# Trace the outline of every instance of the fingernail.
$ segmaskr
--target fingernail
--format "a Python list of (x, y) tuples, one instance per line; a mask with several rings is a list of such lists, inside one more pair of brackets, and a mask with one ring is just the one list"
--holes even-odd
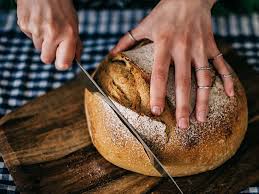
[(182, 129), (187, 129), (189, 127), (189, 123), (187, 119), (185, 118), (180, 118), (178, 121), (178, 127)]
[(162, 111), (160, 107), (158, 106), (153, 106), (152, 109), (152, 113), (155, 115), (160, 115)]
[(67, 70), (69, 66), (70, 65), (64, 64), (58, 64), (54, 66), (57, 68), (55, 69), (62, 71)]
[(202, 111), (198, 112), (198, 121), (203, 122), (205, 122), (207, 118), (207, 114), (206, 111)]

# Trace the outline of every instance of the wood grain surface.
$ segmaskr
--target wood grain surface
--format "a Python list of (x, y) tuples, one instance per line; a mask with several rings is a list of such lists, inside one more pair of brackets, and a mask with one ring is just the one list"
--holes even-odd
[[(106, 193), (177, 193), (176, 188), (166, 179), (154, 177), (149, 177), (124, 170), (113, 165), (105, 160), (96, 150), (92, 144), (88, 132), (85, 118), (84, 107), (84, 83), (81, 74), (77, 78), (67, 83), (63, 86), (53, 91), (30, 102), (13, 112), (0, 119), (0, 152), (17, 186), (18, 190), (24, 193)], [(243, 59), (239, 57), (227, 46), (219, 41), (220, 48), (225, 55), (226, 60), (230, 63), (237, 73), (246, 90), (247, 94), (249, 110), (249, 124), (247, 133), (245, 139), (236, 155), (223, 165), (215, 170), (197, 175), (186, 177), (176, 178), (176, 180), (185, 193), (236, 193), (252, 184), (259, 182), (259, 75), (248, 66)]]

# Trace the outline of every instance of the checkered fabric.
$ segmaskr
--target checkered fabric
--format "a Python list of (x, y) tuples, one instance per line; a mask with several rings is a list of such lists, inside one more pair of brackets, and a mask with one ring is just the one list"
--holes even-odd
[[(16, 25), (16, 17), (15, 12), (1, 12), (0, 15), (0, 105), (0, 116), (5, 114), (21, 106), (27, 102), (53, 89), (58, 87), (74, 77), (79, 71), (76, 66), (64, 72), (56, 71), (53, 65), (43, 65), (40, 60), (39, 53), (34, 50), (32, 42), (26, 36), (21, 33)], [(99, 11), (91, 10), (79, 11), (80, 33), (84, 48), (82, 58), (82, 62), (88, 70), (94, 68), (113, 46), (122, 35), (137, 24), (150, 10), (103, 10)], [(248, 64), (252, 66), (254, 70), (259, 71), (259, 14), (254, 13), (250, 15), (232, 15), (213, 18), (213, 28), (216, 35), (223, 37), (237, 50), (239, 54), (246, 57)], [(0, 193), (15, 193), (16, 189), (13, 180), (4, 164), (3, 160), (0, 158)], [(259, 193), (259, 187), (251, 187), (241, 193)]]

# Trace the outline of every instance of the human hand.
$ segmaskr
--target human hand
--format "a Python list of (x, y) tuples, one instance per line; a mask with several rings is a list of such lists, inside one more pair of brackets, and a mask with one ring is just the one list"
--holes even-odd
[(78, 24), (76, 11), (75, 11), (72, 0), (64, 0), (60, 1), (56, 0), (17, 0), (17, 14), (18, 20), (17, 22), (21, 30), (29, 37), (33, 40), (34, 45), (37, 50), (41, 50), (41, 60), (47, 64), (52, 63), (55, 59), (55, 65), (58, 70), (64, 70), (70, 67), (72, 62), (75, 57), (78, 59), (80, 58), (81, 50), (81, 43), (78, 32)]
[[(150, 99), (150, 104), (153, 114), (160, 115), (164, 109), (169, 67), (172, 60), (175, 66), (176, 119), (178, 128), (189, 128), (191, 77), (191, 65), (196, 68), (197, 85), (207, 87), (198, 87), (196, 101), (196, 117), (198, 121), (205, 122), (209, 111), (208, 106), (210, 87), (212, 83), (212, 76), (210, 71), (205, 67), (208, 67), (208, 60), (217, 56), (220, 52), (217, 47), (213, 35), (211, 21), (211, 8), (215, 0), (162, 0), (140, 24), (130, 32), (136, 40), (140, 40), (146, 38), (154, 41), (154, 61), (151, 78)], [(113, 54), (122, 51), (132, 46), (136, 43), (127, 33), (110, 52)], [(226, 75), (230, 75), (231, 71), (221, 55), (212, 60), (215, 67), (219, 74)], [(225, 91), (228, 96), (234, 96), (233, 80), (231, 76), (222, 77), (224, 83)], [(197, 69), (203, 67), (203, 69)]]

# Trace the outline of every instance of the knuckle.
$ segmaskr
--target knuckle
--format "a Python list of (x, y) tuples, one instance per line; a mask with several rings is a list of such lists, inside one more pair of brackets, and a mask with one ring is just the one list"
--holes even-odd
[(184, 104), (185, 105), (177, 105), (179, 106), (175, 105), (178, 107), (176, 107), (176, 111), (177, 117), (188, 116), (189, 116), (189, 106)]
[(18, 18), (17, 23), (19, 27), (22, 31), (27, 31), (28, 30), (27, 27), (28, 26), (26, 21), (21, 19), (19, 19)]
[(196, 111), (196, 115), (197, 115), (202, 112), (208, 113), (209, 108), (208, 107), (203, 105), (204, 106), (197, 106), (196, 109), (195, 113)]
[(77, 30), (71, 25), (67, 25), (66, 27), (66, 31), (67, 35), (71, 36), (72, 37), (76, 37), (77, 35)]
[(195, 108), (199, 111), (207, 111), (208, 109), (208, 101), (204, 100), (203, 101), (197, 102), (197, 107)]
[(49, 37), (51, 37), (49, 38), (53, 40), (57, 38), (55, 37), (57, 37), (59, 33), (59, 29), (57, 25), (53, 22), (49, 22), (46, 26), (45, 28), (48, 34)]
[(159, 93), (159, 94), (155, 96), (151, 96), (151, 104), (162, 105), (164, 104), (165, 99), (165, 95), (164, 95), (161, 93)]
[(189, 40), (187, 39), (189, 39), (187, 35), (180, 35), (177, 40), (177, 47), (179, 47), (179, 49), (186, 50), (189, 44)]
[(28, 27), (29, 27), (31, 32), (34, 36), (39, 37), (41, 34), (41, 29), (42, 25), (41, 27), (39, 20), (40, 21), (39, 17), (38, 16), (36, 17), (31, 17), (29, 23)]
[(155, 38), (157, 41), (165, 43), (171, 42), (170, 41), (172, 37), (171, 32), (170, 34), (169, 30), (163, 30), (165, 31), (158, 32), (156, 33)]
[(196, 107), (196, 115), (200, 113), (201, 112), (209, 113), (208, 112), (208, 108), (202, 107)]
[(195, 39), (195, 41), (194, 45), (193, 50), (195, 53), (198, 52), (203, 55), (206, 53), (206, 44), (204, 40), (202, 39), (204, 38), (198, 37)]
[(164, 83), (167, 81), (167, 77), (166, 73), (164, 69), (160, 67), (161, 68), (157, 68), (155, 72), (152, 74), (152, 78), (154, 81), (158, 81)]
[(34, 35), (32, 36), (39, 37), (41, 36), (41, 32), (39, 28), (37, 26), (33, 25), (32, 29), (31, 27), (31, 33)]
[[(200, 95), (197, 100), (196, 105), (197, 103), (197, 109), (206, 109), (208, 107), (209, 95), (203, 94), (198, 94)], [(204, 96), (201, 96), (202, 95)]]
[(191, 83), (191, 79), (187, 76), (182, 76), (180, 79), (176, 80), (176, 86), (177, 90), (179, 90), (184, 91), (188, 89)]
[(169, 42), (170, 40), (170, 35), (166, 33), (162, 34), (160, 34), (158, 39), (160, 40), (158, 41), (165, 42)]

